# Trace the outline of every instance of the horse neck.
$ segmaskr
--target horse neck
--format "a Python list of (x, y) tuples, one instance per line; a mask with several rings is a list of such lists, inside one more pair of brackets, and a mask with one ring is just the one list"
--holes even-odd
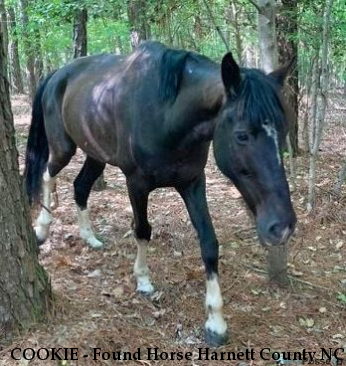
[(181, 87), (178, 95), (175, 101), (171, 107), (167, 109), (165, 120), (164, 128), (166, 132), (166, 137), (171, 141), (176, 141), (194, 143), (192, 142), (211, 140), (216, 121), (216, 117), (221, 107), (224, 96), (224, 88), (221, 80), (220, 69), (214, 66), (204, 69), (196, 67), (193, 69), (187, 65)]

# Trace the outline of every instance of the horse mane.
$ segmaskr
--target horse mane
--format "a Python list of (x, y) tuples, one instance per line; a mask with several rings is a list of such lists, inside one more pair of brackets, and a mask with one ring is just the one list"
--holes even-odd
[(278, 86), (267, 76), (260, 70), (255, 69), (242, 69), (241, 72), (243, 73), (242, 84), (240, 88), (239, 93), (236, 98), (238, 101), (236, 111), (239, 115), (245, 116), (248, 121), (252, 121), (259, 124), (268, 116), (273, 116), (272, 122), (276, 123), (281, 120), (280, 113), (281, 113), (287, 117), (287, 109)]
[(159, 68), (160, 72), (159, 93), (159, 97), (161, 102), (165, 102), (174, 103), (175, 100), (179, 92), (184, 71), (187, 59), (191, 53), (183, 50), (178, 50), (166, 48), (163, 52), (161, 56)]

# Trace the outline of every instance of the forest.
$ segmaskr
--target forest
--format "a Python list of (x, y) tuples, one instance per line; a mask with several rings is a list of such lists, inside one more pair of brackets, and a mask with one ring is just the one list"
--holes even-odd
[[(333, 365), (346, 364), (346, 4), (343, 0), (0, 0), (0, 366), (15, 365), (112, 365), (115, 361), (130, 365), (149, 365), (173, 364), (196, 366), (225, 363), (243, 366), (304, 364), (308, 361)], [(140, 226), (132, 194), (137, 182), (130, 182), (127, 171), (106, 161), (92, 180), (88, 210), (78, 202), (78, 172), (87, 180), (88, 148), (78, 148), (71, 160), (53, 181), (48, 168), (53, 152), (30, 136), (36, 111), (42, 111), (53, 95), (42, 91), (54, 83), (56, 71), (71, 63), (76, 65), (91, 55), (112, 54), (125, 61), (146, 47), (147, 41), (156, 41), (190, 55), (201, 54), (221, 66), (221, 78), (226, 87), (224, 67), (235, 75), (230, 84), (235, 83), (237, 69), (244, 81), (247, 69), (261, 69), (260, 79), (286, 76), (282, 95), (289, 108), (286, 137), (282, 143), (282, 160), (297, 221), (294, 229), (280, 244), (263, 248), (260, 225), (242, 190), (221, 168), (217, 154), (217, 135), (212, 131), (205, 173), (207, 209), (202, 205), (193, 207), (186, 190), (167, 184), (149, 192), (148, 225)], [(34, 202), (25, 188), (28, 184), (27, 164), (31, 157), (30, 143), (45, 159), (41, 176), (43, 192), (38, 202)], [(218, 269), (210, 275), (203, 251), (203, 236), (213, 236), (214, 228), (218, 244)], [(206, 332), (209, 321), (228, 326), (227, 337), (212, 338)], [(210, 104), (215, 100), (213, 87), (197, 90)], [(266, 179), (276, 187), (281, 181), (273, 170)], [(274, 132), (264, 125), (264, 129), (279, 148)], [(50, 132), (46, 120), (37, 134)], [(244, 146), (249, 137), (242, 134), (239, 144)], [(263, 101), (270, 97), (263, 82)], [(137, 83), (130, 103), (138, 103), (136, 91)], [(200, 225), (196, 211), (206, 213)], [(99, 71), (95, 67), (88, 77), (92, 80)], [(177, 59), (168, 75), (182, 62)], [(174, 84), (183, 90), (177, 75)], [(148, 196), (141, 196), (139, 202), (146, 202)], [(232, 100), (232, 91), (223, 96)], [(290, 206), (281, 215), (289, 216)], [(256, 180), (249, 172), (247, 180)], [(149, 105), (142, 108), (143, 117)], [(175, 119), (185, 117), (182, 111)], [(62, 135), (57, 135), (57, 147)]]

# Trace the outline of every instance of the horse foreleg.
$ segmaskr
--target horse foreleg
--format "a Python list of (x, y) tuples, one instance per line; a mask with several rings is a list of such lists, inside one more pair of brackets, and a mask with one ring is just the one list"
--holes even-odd
[(137, 254), (134, 266), (134, 273), (137, 283), (137, 291), (142, 294), (149, 295), (154, 292), (154, 288), (151, 282), (149, 275), (149, 269), (147, 263), (147, 253), (148, 241), (136, 239), (137, 245)]
[(143, 294), (149, 295), (154, 292), (154, 288), (150, 280), (149, 273), (149, 269), (147, 263), (147, 252), (148, 246), (151, 236), (151, 227), (147, 218), (147, 208), (149, 191), (144, 187), (146, 186), (144, 181), (137, 177), (127, 177), (127, 185), (134, 216), (134, 229), (135, 239), (137, 243), (137, 254), (134, 266), (134, 273), (137, 284), (137, 291)]
[(102, 173), (106, 165), (97, 161), (89, 157), (88, 156), (80, 172), (74, 182), (75, 196), (75, 200), (77, 205), (78, 217), (78, 221), (80, 233), (80, 237), (90, 246), (96, 249), (102, 247), (103, 243), (96, 238), (90, 222), (89, 216), (89, 212), (87, 206), (87, 201), (89, 197), (91, 189), (94, 183), (97, 179)]
[(206, 342), (211, 345), (218, 346), (227, 343), (228, 339), (227, 324), (224, 319), (223, 314), (223, 301), (218, 278), (218, 243), (208, 210), (206, 198), (205, 183), (205, 177), (204, 174), (201, 178), (183, 188), (176, 188), (183, 198), (189, 213), (190, 218), (198, 234), (200, 242), (202, 257), (205, 265), (207, 278), (206, 283), (206, 298), (205, 302), (207, 314), (207, 319), (204, 327)]
[(52, 217), (50, 209), (51, 201), (51, 195), (53, 190), (55, 186), (56, 177), (52, 177), (47, 169), (43, 175), (43, 197), (42, 208), (40, 213), (36, 221), (34, 229), (35, 231), (37, 240), (39, 245), (43, 244), (47, 238), (49, 233), (49, 228), (52, 222)]

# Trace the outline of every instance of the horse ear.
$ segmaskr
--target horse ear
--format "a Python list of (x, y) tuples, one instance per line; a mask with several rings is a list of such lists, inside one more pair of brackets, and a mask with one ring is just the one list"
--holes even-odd
[(275, 79), (277, 83), (281, 86), (283, 86), (286, 78), (289, 73), (294, 65), (296, 64), (296, 58), (295, 56), (291, 58), (286, 64), (270, 73), (269, 75)]
[(221, 74), (223, 83), (225, 87), (226, 92), (235, 94), (238, 87), (241, 81), (240, 73), (240, 69), (238, 65), (234, 59), (232, 54), (233, 53), (229, 52), (223, 58), (221, 66)]

